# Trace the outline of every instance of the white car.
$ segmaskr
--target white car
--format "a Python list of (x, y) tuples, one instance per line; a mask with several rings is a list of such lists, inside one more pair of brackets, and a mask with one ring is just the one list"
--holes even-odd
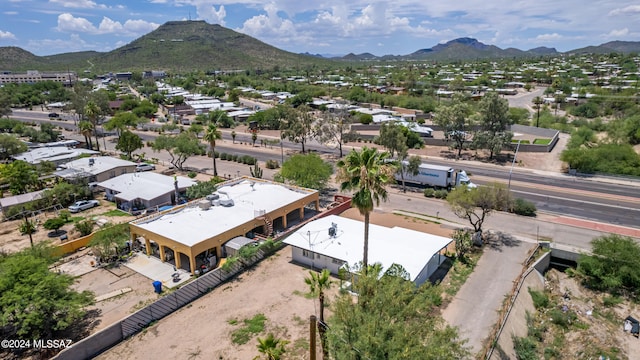
[(96, 200), (82, 200), (80, 201), (76, 201), (73, 205), (69, 206), (68, 210), (72, 213), (76, 213), (82, 211), (98, 206), (99, 206), (99, 202)]
[(153, 164), (141, 163), (143, 164), (138, 164), (135, 171), (138, 172), (151, 171), (155, 170), (155, 166)]

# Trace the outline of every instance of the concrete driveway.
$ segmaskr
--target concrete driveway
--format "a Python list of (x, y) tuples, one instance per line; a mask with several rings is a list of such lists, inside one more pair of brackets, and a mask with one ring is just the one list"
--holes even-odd
[(480, 259), (474, 271), (442, 314), (443, 318), (452, 326), (458, 327), (460, 336), (467, 339), (474, 355), (478, 353), (482, 348), (483, 341), (487, 338), (492, 328), (498, 320), (498, 311), (502, 305), (505, 297), (512, 288), (514, 282), (522, 271), (524, 262), (528, 254), (535, 246), (535, 240), (521, 238), (517, 239), (507, 235), (500, 239), (493, 239), (488, 242)]

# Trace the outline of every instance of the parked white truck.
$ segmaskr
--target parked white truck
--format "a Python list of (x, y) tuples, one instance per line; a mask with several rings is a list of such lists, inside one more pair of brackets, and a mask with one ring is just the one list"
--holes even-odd
[[(470, 179), (464, 170), (456, 170), (450, 167), (423, 163), (419, 166), (418, 173), (414, 175), (406, 171), (407, 161), (402, 162), (405, 166), (404, 177), (405, 182), (413, 183), (436, 188), (452, 188), (461, 185), (465, 185), (469, 188), (473, 188), (477, 187)], [(401, 182), (403, 178), (402, 174), (399, 172), (395, 174), (396, 181)]]

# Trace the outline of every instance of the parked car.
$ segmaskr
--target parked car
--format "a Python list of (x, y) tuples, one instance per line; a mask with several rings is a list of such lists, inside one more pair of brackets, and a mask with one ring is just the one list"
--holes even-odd
[(82, 200), (80, 201), (76, 201), (73, 205), (69, 206), (68, 210), (72, 213), (76, 213), (82, 211), (98, 206), (99, 206), (99, 202), (96, 200)]
[(153, 164), (141, 163), (143, 164), (138, 164), (136, 167), (136, 172), (151, 171), (155, 170), (155, 166)]
[(52, 112), (48, 114), (48, 117), (51, 118), (59, 118), (60, 116), (59, 114), (55, 112)]

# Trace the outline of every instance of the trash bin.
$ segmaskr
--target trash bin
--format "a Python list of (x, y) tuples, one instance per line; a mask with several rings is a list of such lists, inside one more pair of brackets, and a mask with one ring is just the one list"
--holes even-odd
[(154, 291), (159, 294), (162, 292), (162, 282), (158, 281), (154, 281), (153, 283)]

